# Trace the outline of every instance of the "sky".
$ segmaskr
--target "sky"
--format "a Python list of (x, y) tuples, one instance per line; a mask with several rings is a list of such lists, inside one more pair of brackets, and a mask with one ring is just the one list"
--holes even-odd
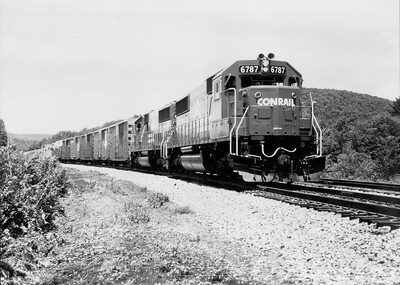
[(4, 120), (7, 132), (22, 134), (54, 134), (63, 130), (77, 131), (101, 125), (106, 122), (156, 110), (168, 103), (181, 98), (197, 87), (209, 76), (241, 59), (256, 59), (259, 53), (274, 53), (277, 60), (287, 61), (303, 75), (305, 87), (338, 89), (373, 95), (393, 101), (399, 97), (399, 0), (247, 0), (108, 0), (0, 0), (0, 118)]

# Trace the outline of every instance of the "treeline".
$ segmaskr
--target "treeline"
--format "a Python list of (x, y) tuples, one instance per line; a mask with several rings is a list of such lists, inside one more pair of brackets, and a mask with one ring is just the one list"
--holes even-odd
[(388, 100), (364, 94), (328, 89), (306, 89), (307, 92), (311, 92), (316, 103), (315, 108), (316, 116), (323, 131), (323, 151), (327, 156), (327, 168), (324, 175), (334, 178), (343, 179), (376, 180), (390, 180), (400, 182), (400, 97), (393, 102)]

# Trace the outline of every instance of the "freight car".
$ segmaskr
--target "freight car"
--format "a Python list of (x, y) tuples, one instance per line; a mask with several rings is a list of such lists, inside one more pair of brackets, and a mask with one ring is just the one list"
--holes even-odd
[(302, 103), (302, 75), (286, 61), (275, 60), (272, 53), (267, 56), (261, 54), (254, 60), (240, 60), (210, 76), (198, 87), (177, 100), (166, 105), (161, 109), (147, 113), (137, 118), (131, 118), (115, 125), (77, 137), (63, 140), (59, 153), (61, 162), (86, 161), (92, 163), (123, 163), (135, 168), (146, 168), (165, 169), (171, 171), (188, 171), (210, 173), (226, 176), (235, 176), (238, 170), (258, 175), (264, 179), (267, 173), (278, 174), (280, 179), (288, 178), (292, 180), (295, 174), (307, 177), (311, 173), (323, 170), (325, 166), (325, 158), (322, 154), (322, 133), (314, 113), (314, 103), (309, 93), (309, 105)]
[(61, 145), (58, 158), (62, 162), (78, 162), (94, 164), (112, 164), (116, 165), (121, 164), (125, 164), (129, 161), (132, 135), (133, 118), (127, 119), (103, 128), (85, 134), (70, 138), (65, 139), (57, 144)]

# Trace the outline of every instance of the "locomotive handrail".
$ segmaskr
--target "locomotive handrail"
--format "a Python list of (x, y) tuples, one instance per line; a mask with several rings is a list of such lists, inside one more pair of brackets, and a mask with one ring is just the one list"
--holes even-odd
[(170, 129), (167, 135), (167, 137), (164, 143), (165, 147), (164, 154), (164, 158), (167, 158), (168, 152), (168, 143), (172, 136), (175, 131), (175, 128), (171, 128), (173, 129)]
[(262, 153), (265, 157), (270, 158), (274, 157), (276, 155), (278, 151), (282, 149), (283, 150), (290, 153), (294, 153), (297, 149), (297, 148), (292, 149), (294, 150), (289, 150), (282, 147), (278, 147), (272, 155), (269, 155), (265, 154), (264, 147), (264, 142), (261, 142), (261, 149)]
[[(231, 129), (229, 135), (229, 150), (231, 155), (233, 154), (232, 151), (232, 137), (233, 131), (236, 125), (237, 107), (237, 95), (236, 88), (229, 88), (222, 92), (226, 92), (232, 90), (234, 91), (234, 116), (235, 120), (234, 124)], [(236, 154), (237, 156), (237, 152), (238, 152), (237, 150)]]
[[(239, 151), (239, 145), (238, 147), (239, 141), (238, 143), (239, 138), (238, 133), (239, 133), (239, 129), (250, 107), (252, 107), (251, 105), (247, 107), (240, 121), (235, 133), (236, 136), (235, 140), (236, 138), (236, 146), (235, 155), (238, 155)], [(235, 118), (235, 124), (236, 122), (236, 116)], [(232, 129), (233, 131), (233, 128)]]
[(316, 118), (314, 116), (315, 122), (318, 128), (320, 133), (319, 138), (319, 152), (318, 157), (321, 157), (322, 155), (322, 131), (318, 122)]
[(315, 101), (313, 101), (311, 92), (308, 94), (310, 95), (311, 103), (311, 109), (312, 121), (311, 119), (312, 126), (314, 129), (316, 133), (316, 139), (318, 143), (317, 150), (317, 157), (321, 157), (322, 155), (322, 131), (316, 118), (314, 112), (314, 107)]
[(164, 152), (163, 147), (165, 136), (165, 132), (163, 132), (163, 136), (162, 140), (160, 144), (160, 155), (163, 159), (164, 157)]

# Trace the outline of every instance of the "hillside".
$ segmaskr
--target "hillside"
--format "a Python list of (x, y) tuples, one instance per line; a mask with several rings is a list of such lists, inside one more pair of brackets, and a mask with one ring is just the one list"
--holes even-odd
[(355, 122), (367, 119), (378, 115), (387, 114), (392, 110), (391, 106), (392, 102), (388, 100), (366, 94), (362, 94), (343, 90), (310, 88), (305, 88), (303, 93), (307, 93), (311, 92), (313, 98), (316, 102), (315, 109), (316, 116), (322, 128), (331, 126), (341, 119), (346, 117), (346, 120)]
[(8, 139), (9, 144), (14, 145), (18, 150), (27, 151), (34, 149), (40, 148), (41, 146), (40, 141), (47, 140), (45, 139), (51, 138), (52, 135), (48, 134), (19, 134), (7, 133)]
[(19, 140), (34, 141), (39, 141), (46, 138), (49, 138), (53, 135), (49, 134), (18, 134), (8, 133), (8, 137), (10, 141), (14, 140), (15, 139)]
[(383, 180), (388, 180), (400, 183), (400, 117), (393, 114), (393, 102), (386, 99), (376, 97), (369, 95), (340, 90), (307, 88), (304, 92), (311, 92), (315, 101), (315, 113), (323, 131), (323, 151), (327, 156), (327, 168), (324, 174), (330, 177), (342, 179)]

